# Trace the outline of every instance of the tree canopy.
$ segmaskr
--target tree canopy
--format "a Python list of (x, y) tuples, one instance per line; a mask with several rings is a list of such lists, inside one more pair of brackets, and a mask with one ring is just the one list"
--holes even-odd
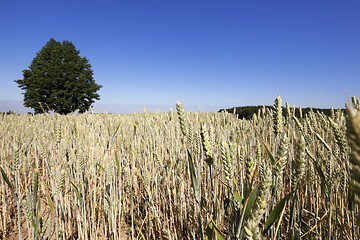
[(37, 54), (31, 63), (29, 69), (23, 70), (23, 78), (15, 81), (24, 92), (24, 106), (29, 107), (34, 109), (35, 113), (39, 113), (50, 110), (62, 114), (66, 114), (71, 113), (77, 110), (82, 113), (89, 109), (94, 101), (100, 99), (100, 95), (96, 93), (102, 86), (95, 83), (93, 76), (93, 72), (87, 58), (79, 56), (80, 51), (77, 50), (72, 42), (68, 41), (58, 42), (52, 37), (41, 50)]

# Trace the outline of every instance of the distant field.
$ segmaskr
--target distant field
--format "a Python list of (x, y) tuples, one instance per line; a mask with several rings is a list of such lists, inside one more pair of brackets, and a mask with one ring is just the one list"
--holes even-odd
[[(305, 239), (358, 239), (359, 234), (357, 197), (349, 188), (350, 176), (353, 166), (350, 160), (351, 145), (347, 133), (347, 114), (345, 110), (332, 110), (329, 117), (313, 110), (296, 118), (292, 109), (281, 109), (282, 99), (277, 97), (272, 108), (262, 109), (249, 120), (242, 120), (227, 112), (214, 113), (184, 112), (181, 104), (177, 103), (177, 112), (158, 113), (58, 115), (54, 114), (32, 115), (0, 114), (0, 146), (2, 175), (0, 183), (0, 239), (15, 239), (19, 237), (19, 224), (22, 238), (54, 239), (58, 236), (63, 239), (121, 239), (125, 237), (137, 239), (199, 239), (215, 236), (219, 239), (257, 239), (262, 235), (267, 239), (291, 239), (301, 237)], [(354, 112), (359, 107), (354, 101)]]

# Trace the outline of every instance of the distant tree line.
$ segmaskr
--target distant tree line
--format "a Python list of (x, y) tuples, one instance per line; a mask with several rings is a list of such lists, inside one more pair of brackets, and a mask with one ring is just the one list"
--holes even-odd
[[(260, 112), (265, 107), (265, 109), (273, 109), (273, 106), (242, 106), (240, 107), (234, 107), (226, 109), (220, 109), (219, 112), (227, 111), (225, 112), (227, 112), (236, 114), (239, 119), (243, 119), (243, 118), (247, 119), (251, 119), (253, 116), (253, 114), (257, 114), (259, 110)], [(321, 112), (327, 116), (331, 116), (331, 109), (315, 108), (308, 107), (306, 108), (301, 108), (302, 115), (303, 117), (308, 113), (311, 111), (316, 112)], [(298, 119), (300, 116), (300, 110), (299, 108), (295, 108), (295, 115)], [(286, 108), (284, 106), (283, 108), (283, 116), (286, 116), (287, 112)]]
[(9, 110), (11, 111), (0, 112), (0, 115), (6, 115), (4, 114), (11, 115), (20, 115), (14, 111)]

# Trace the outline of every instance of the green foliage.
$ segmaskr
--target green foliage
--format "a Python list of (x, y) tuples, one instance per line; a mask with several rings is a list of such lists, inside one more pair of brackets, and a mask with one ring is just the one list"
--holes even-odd
[(23, 78), (15, 81), (24, 92), (24, 106), (29, 107), (34, 109), (35, 113), (40, 113), (52, 110), (61, 114), (67, 114), (78, 110), (82, 113), (89, 109), (94, 101), (94, 99), (99, 100), (100, 96), (96, 93), (102, 86), (95, 83), (91, 66), (86, 58), (79, 56), (80, 51), (77, 50), (72, 42), (68, 41), (58, 42), (52, 38), (47, 43), (37, 54), (31, 63), (29, 69), (23, 70)]
[(11, 111), (1, 112), (0, 111), (0, 115), (20, 115), (15, 112), (10, 110)]
[(8, 185), (15, 200), (18, 201), (19, 201), (18, 195), (16, 194), (14, 189), (7, 176), (3, 169), (0, 166), (0, 169), (2, 176), (4, 180)]
[(283, 198), (276, 206), (271, 212), (268, 217), (264, 225), (264, 230), (262, 234), (265, 235), (267, 232), (279, 217), (284, 209), (286, 203), (287, 203), (294, 193), (294, 191), (292, 191)]
[[(227, 109), (221, 109), (217, 112), (221, 112), (225, 111), (231, 113), (235, 113), (239, 119), (243, 119), (243, 118), (248, 120), (252, 119), (253, 115), (258, 113), (258, 111), (263, 109), (263, 106), (242, 106), (240, 107), (234, 107)], [(303, 108), (301, 109), (303, 117), (307, 114), (312, 111), (314, 112), (318, 112), (323, 113), (327, 116), (331, 116), (331, 109), (313, 108), (307, 107), (309, 108)], [(295, 115), (298, 119), (299, 118), (301, 117), (299, 108), (295, 107)], [(286, 110), (283, 106), (282, 109), (282, 115), (285, 116), (286, 114)], [(265, 106), (265, 109), (273, 109), (273, 106)]]

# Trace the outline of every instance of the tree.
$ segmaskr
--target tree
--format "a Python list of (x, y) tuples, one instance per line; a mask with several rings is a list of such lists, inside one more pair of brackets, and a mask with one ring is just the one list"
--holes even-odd
[(50, 110), (62, 114), (67, 114), (78, 110), (82, 113), (89, 109), (94, 101), (94, 99), (99, 100), (100, 96), (96, 93), (102, 86), (95, 83), (91, 66), (86, 58), (79, 56), (80, 51), (77, 50), (72, 42), (68, 41), (58, 42), (51, 38), (43, 48), (39, 51), (29, 67), (29, 69), (23, 70), (23, 78), (15, 81), (24, 92), (24, 106), (29, 107), (34, 109), (35, 113), (39, 113)]

